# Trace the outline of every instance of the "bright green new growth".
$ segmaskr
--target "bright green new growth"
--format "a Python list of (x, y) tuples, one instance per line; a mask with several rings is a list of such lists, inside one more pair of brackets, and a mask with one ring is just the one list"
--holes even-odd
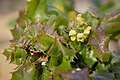
[[(15, 28), (11, 31), (14, 38), (11, 42), (10, 48), (6, 49), (3, 54), (7, 57), (8, 60), (11, 60), (11, 63), (17, 64), (19, 66), (15, 69), (17, 70), (11, 74), (13, 74), (11, 80), (80, 80), (88, 80), (92, 79), (99, 80), (111, 80), (116, 79), (114, 80), (120, 79), (120, 70), (119, 53), (110, 53), (107, 47), (107, 45), (109, 38), (109, 33), (112, 33), (120, 31), (120, 29), (115, 29), (111, 30), (111, 26), (112, 27), (118, 24), (116, 19), (120, 17), (119, 16), (110, 20), (104, 16), (97, 16), (91, 11), (89, 11), (84, 14), (80, 14), (74, 11), (71, 0), (32, 0), (28, 2), (27, 3), (27, 8), (25, 11), (21, 12), (16, 24)], [(107, 27), (110, 31), (109, 31), (105, 28)], [(108, 34), (108, 35), (104, 34), (104, 32)], [(72, 11), (74, 13), (71, 15)], [(114, 25), (109, 25), (112, 24)]]

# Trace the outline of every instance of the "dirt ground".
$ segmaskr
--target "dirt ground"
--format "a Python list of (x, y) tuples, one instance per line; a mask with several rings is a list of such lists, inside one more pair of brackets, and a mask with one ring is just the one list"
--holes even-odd
[(10, 72), (14, 71), (14, 69), (16, 66), (17, 65), (9, 64), (9, 61), (6, 61), (6, 57), (5, 56), (1, 54), (4, 50), (4, 49), (8, 47), (9, 43), (9, 40), (13, 39), (12, 38), (12, 36), (8, 27), (8, 22), (12, 19), (18, 17), (18, 11), (13, 12), (8, 14), (0, 14), (0, 30), (1, 28), (0, 33), (0, 80), (8, 80), (12, 77), (11, 76)]

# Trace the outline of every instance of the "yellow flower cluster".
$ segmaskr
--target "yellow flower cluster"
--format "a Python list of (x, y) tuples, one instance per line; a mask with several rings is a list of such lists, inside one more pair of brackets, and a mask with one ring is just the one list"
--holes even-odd
[(76, 18), (76, 23), (77, 21), (80, 25), (84, 24), (84, 19), (82, 18), (82, 14), (78, 14)]
[(69, 34), (71, 41), (75, 41), (76, 40), (76, 36), (77, 32), (75, 30), (71, 30), (69, 33)]
[(90, 30), (93, 29), (89, 26), (84, 27), (85, 26), (83, 24), (87, 25), (87, 24), (81, 16), (81, 14), (78, 14), (76, 20), (76, 22), (79, 22), (79, 25), (83, 25), (83, 27), (81, 28), (83, 28), (83, 32), (76, 32), (76, 30), (70, 30), (69, 34), (71, 41), (73, 41), (77, 40), (79, 42), (84, 42), (84, 41), (86, 38), (90, 33)]

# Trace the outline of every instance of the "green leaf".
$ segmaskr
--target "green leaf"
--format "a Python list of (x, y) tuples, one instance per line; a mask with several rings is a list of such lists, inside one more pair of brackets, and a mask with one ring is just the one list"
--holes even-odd
[(88, 24), (88, 25), (92, 25), (90, 26), (94, 28), (97, 27), (98, 23), (98, 21), (97, 17), (90, 13), (91, 12), (85, 12), (87, 13), (83, 14), (83, 17)]
[(61, 64), (62, 60), (62, 55), (60, 51), (60, 47), (56, 38), (55, 41), (52, 45), (47, 54), (50, 56), (51, 56), (50, 61), (51, 64), (55, 66), (59, 66), (57, 65)]
[(47, 4), (46, 0), (32, 0), (29, 2), (28, 3), (27, 16), (31, 19), (33, 20), (34, 18), (36, 21), (40, 21), (41, 22), (49, 18), (47, 17), (46, 13), (47, 9)]
[(26, 70), (25, 75), (24, 73), (25, 79), (23, 80), (33, 80), (37, 79), (35, 75), (37, 74), (35, 74), (36, 72), (35, 73), (36, 69), (33, 67), (34, 68), (30, 68)]
[(12, 80), (24, 80), (24, 77), (23, 68), (19, 68), (15, 73), (14, 71), (11, 79)]
[(73, 51), (73, 50), (66, 48), (62, 45), (58, 39), (55, 39), (55, 41), (49, 50), (47, 54), (50, 56), (51, 56), (50, 63), (56, 66), (59, 66), (57, 65), (61, 64), (63, 56), (66, 57), (71, 55), (75, 55)]
[(43, 22), (43, 21), (48, 19), (46, 12), (47, 12), (47, 0), (40, 0), (40, 1), (36, 9), (34, 16), (35, 20), (39, 21), (38, 20), (41, 22)]
[(15, 53), (14, 53), (16, 58), (21, 58), (26, 59), (27, 53), (26, 54), (25, 50), (21, 49), (17, 49)]
[(92, 67), (92, 66), (96, 61), (96, 57), (95, 57), (93, 52), (92, 51), (88, 51), (85, 47), (80, 53), (82, 56), (86, 64), (90, 67)]
[(27, 10), (27, 16), (31, 19), (33, 19), (36, 9), (40, 1), (41, 0), (31, 0), (31, 1), (27, 3), (27, 7), (28, 5)]
[(102, 5), (101, 4), (100, 11), (105, 12), (111, 9), (111, 7), (112, 9), (115, 4), (115, 2), (111, 0), (112, 1), (108, 1), (106, 4)]
[(81, 48), (81, 43), (76, 41), (74, 41), (70, 43), (71, 48), (76, 49), (78, 52)]
[(56, 20), (55, 23), (56, 21), (55, 30), (58, 30), (59, 26), (63, 25), (61, 26), (67, 26), (68, 24), (68, 22), (66, 18), (64, 17), (59, 16)]
[(68, 54), (69, 56), (72, 55), (74, 56), (75, 54), (73, 50), (65, 47), (65, 45), (64, 47), (62, 43), (61, 45), (61, 42), (57, 39), (55, 39), (55, 41), (53, 45), (52, 44), (50, 51), (49, 49), (48, 54), (53, 54), (51, 55), (55, 54), (53, 55), (57, 54), (56, 57), (58, 54), (59, 53), (61, 52), (65, 58)]
[(56, 67), (56, 71), (59, 73), (63, 71), (71, 70), (72, 69), (71, 64), (71, 60), (67, 60), (64, 58), (63, 57), (62, 63), (58, 66)]
[(49, 6), (47, 12), (50, 14), (54, 14), (62, 16), (64, 16), (64, 15), (61, 11), (56, 8), (52, 6)]
[(58, 56), (60, 53), (60, 47), (56, 38), (55, 41), (52, 45), (47, 54), (50, 56)]
[(62, 62), (63, 55), (60, 53), (56, 56), (51, 56), (50, 60), (50, 64), (55, 65), (53, 66), (57, 66), (61, 64)]
[(49, 25), (53, 25), (53, 24), (55, 21), (57, 17), (58, 16), (52, 15), (51, 15), (48, 20), (46, 24), (49, 26)]
[(73, 49), (68, 49), (70, 48), (66, 47), (62, 44), (61, 43), (58, 39), (58, 43), (60, 47), (60, 49), (64, 57), (71, 56), (75, 56), (75, 53)]
[(103, 65), (105, 64), (98, 64), (96, 67), (96, 72), (102, 72), (108, 69)]
[(62, 25), (58, 27), (57, 31), (58, 35), (62, 36), (64, 31), (65, 26)]
[(9, 60), (13, 51), (14, 51), (14, 49), (8, 48), (7, 50), (6, 48), (2, 54), (6, 56), (7, 58), (7, 60)]
[(120, 30), (120, 26), (119, 21), (120, 23), (120, 17), (118, 13), (117, 15), (116, 15), (112, 17), (110, 17), (110, 20), (109, 18), (108, 23), (106, 29), (103, 31), (107, 34), (112, 34), (116, 32), (119, 32)]
[(25, 13), (25, 11), (20, 11), (19, 14), (19, 16), (17, 20), (16, 21), (16, 22), (18, 25), (20, 27), (24, 29), (25, 29), (26, 26), (25, 21), (26, 20), (28, 19)]
[(116, 22), (120, 22), (120, 14), (118, 14), (112, 13), (114, 14), (111, 14), (115, 16), (110, 16), (110, 18), (108, 18), (108, 23), (110, 23), (114, 22), (112, 23)]
[(106, 29), (105, 28), (104, 33), (109, 34), (113, 34), (117, 32), (120, 32), (120, 23), (118, 22), (114, 22), (112, 23), (108, 23)]
[(101, 58), (100, 55), (101, 55), (97, 49), (95, 48), (97, 47), (92, 46), (92, 48), (94, 55), (93, 56), (100, 59)]
[(19, 27), (15, 27), (15, 28), (11, 30), (12, 34), (12, 36), (15, 38), (13, 39), (17, 39), (20, 38), (23, 34), (23, 29)]
[(45, 51), (48, 50), (54, 41), (54, 38), (48, 35), (44, 34), (41, 34), (36, 37), (39, 43), (44, 46), (44, 49)]
[(20, 65), (18, 64), (22, 64), (22, 62), (24, 62), (26, 60), (27, 54), (23, 49), (16, 49), (16, 50), (13, 54), (13, 59), (11, 56), (12, 60), (11, 59), (12, 63), (16, 64)]
[(11, 80), (33, 80), (37, 79), (35, 75), (36, 68), (35, 70), (34, 66), (29, 65), (29, 67), (28, 68), (20, 67), (17, 71), (13, 72), (13, 74)]
[(102, 61), (104, 62), (108, 62), (110, 58), (110, 54), (108, 53), (106, 53), (102, 55)]
[[(112, 63), (111, 68), (110, 66), (111, 70), (115, 73), (115, 76), (117, 74), (118, 75), (120, 75), (120, 62), (118, 61), (114, 62), (116, 63)], [(120, 76), (116, 76), (117, 77), (116, 78), (120, 79)]]
[(41, 74), (41, 79), (39, 80), (51, 80), (50, 73), (44, 66), (44, 70), (42, 76)]

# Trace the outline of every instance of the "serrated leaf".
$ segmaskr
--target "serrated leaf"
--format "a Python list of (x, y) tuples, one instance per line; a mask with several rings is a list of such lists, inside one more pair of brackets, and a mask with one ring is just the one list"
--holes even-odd
[(22, 64), (22, 62), (26, 59), (27, 55), (27, 53), (22, 49), (16, 49), (16, 51), (12, 54), (11, 61), (12, 63), (20, 65), (18, 64)]
[(60, 71), (64, 71), (71, 70), (72, 69), (71, 64), (71, 60), (67, 60), (63, 57), (62, 63), (58, 66), (57, 65), (56, 70), (59, 74)]
[(75, 53), (73, 49), (70, 49), (62, 45), (62, 43), (58, 40), (57, 40), (60, 47), (60, 49), (64, 57), (69, 56), (75, 56)]
[(82, 56), (86, 64), (90, 67), (92, 67), (92, 66), (95, 62), (96, 61), (96, 57), (95, 57), (93, 52), (92, 51), (88, 51), (85, 47), (80, 53)]
[(44, 34), (41, 34), (36, 37), (39, 43), (44, 46), (44, 49), (45, 51), (48, 50), (54, 41), (54, 38), (50, 36), (43, 33)]
[(19, 68), (15, 73), (14, 71), (11, 79), (12, 80), (24, 80), (23, 68)]
[(63, 55), (60, 53), (56, 56), (51, 56), (50, 60), (50, 64), (55, 65), (53, 66), (57, 66), (61, 64), (62, 62)]
[(3, 53), (1, 53), (7, 57), (7, 60), (9, 60), (11, 56), (12, 49), (5, 49)]
[(55, 41), (52, 45), (47, 54), (50, 56), (51, 56), (50, 61), (51, 64), (55, 66), (59, 66), (57, 65), (61, 64), (62, 60), (62, 55), (60, 51), (60, 47), (57, 41), (57, 39), (55, 39)]
[(22, 67), (18, 68), (18, 70), (14, 72), (13, 73), (11, 80), (33, 80), (37, 79), (35, 75), (36, 68), (35, 70), (34, 66), (29, 65), (29, 67), (27, 68)]
[(72, 55), (75, 55), (73, 51), (73, 50), (66, 48), (62, 45), (58, 39), (55, 39), (55, 41), (49, 50), (47, 54), (50, 56), (51, 56), (50, 63), (57, 66), (58, 65), (62, 62), (63, 55), (65, 57)]
[[(65, 58), (66, 55), (75, 55), (74, 52), (72, 49), (67, 48), (62, 45), (61, 42), (58, 39), (55, 39), (55, 41), (54, 44), (51, 46), (50, 50), (48, 51), (48, 55), (50, 54), (51, 55), (51, 54), (55, 56), (55, 55), (57, 56), (58, 55), (58, 53), (62, 53)], [(56, 55), (57, 54), (57, 55)]]
[(104, 30), (106, 26), (105, 27), (106, 23), (106, 19), (104, 17), (101, 22), (100, 20), (96, 28), (94, 28), (94, 34), (93, 35), (95, 36), (92, 36), (90, 42), (92, 43), (90, 44), (94, 46), (98, 49), (99, 53), (107, 53), (111, 52), (109, 51), (107, 46), (109, 41), (109, 35), (103, 33)]
[(47, 54), (50, 56), (58, 56), (60, 53), (60, 47), (56, 38), (55, 41), (52, 45)]
[(18, 25), (20, 27), (24, 29), (26, 27), (25, 22), (26, 18), (25, 11), (20, 11), (19, 13), (19, 17), (16, 21), (16, 22)]
[(17, 39), (20, 38), (23, 34), (24, 33), (22, 28), (18, 27), (15, 27), (15, 28), (11, 30), (12, 34), (12, 36), (15, 38), (13, 39)]

